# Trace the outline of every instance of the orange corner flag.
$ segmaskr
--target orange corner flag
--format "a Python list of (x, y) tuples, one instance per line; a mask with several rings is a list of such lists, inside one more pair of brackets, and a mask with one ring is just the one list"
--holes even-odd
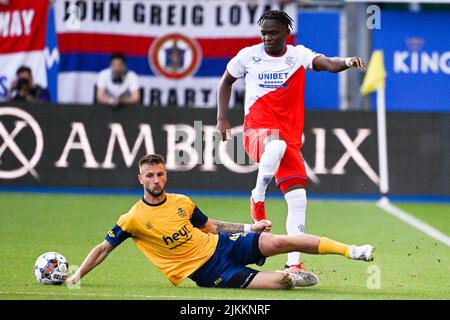
[(366, 74), (362, 85), (360, 91), (362, 95), (365, 95), (375, 91), (379, 88), (384, 88), (385, 86), (386, 71), (385, 71), (383, 55), (383, 51), (379, 50), (375, 50), (372, 54), (369, 64), (368, 69)]

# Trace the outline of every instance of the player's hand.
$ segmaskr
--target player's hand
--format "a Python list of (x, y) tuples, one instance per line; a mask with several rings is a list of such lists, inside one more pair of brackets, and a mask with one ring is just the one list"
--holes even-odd
[(229, 120), (218, 120), (216, 127), (217, 130), (221, 133), (222, 137), (222, 141), (226, 141), (230, 139), (231, 138), (230, 125), (228, 121)]
[(355, 67), (365, 72), (367, 69), (367, 67), (365, 63), (361, 57), (351, 57), (350, 60), (351, 67)]
[(272, 222), (268, 220), (260, 220), (252, 225), (251, 227), (251, 231), (260, 232), (271, 232), (272, 228)]

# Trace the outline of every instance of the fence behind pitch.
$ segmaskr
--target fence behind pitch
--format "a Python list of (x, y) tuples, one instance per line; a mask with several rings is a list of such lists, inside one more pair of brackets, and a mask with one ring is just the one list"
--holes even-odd
[[(230, 121), (236, 133), (234, 139), (226, 144), (214, 142), (216, 111), (212, 109), (182, 109), (133, 107), (118, 109), (101, 106), (53, 105), (21, 105), (2, 104), (0, 108), (0, 134), (0, 175), (1, 185), (7, 187), (24, 187), (114, 188), (125, 189), (138, 188), (136, 163), (138, 158), (146, 153), (156, 152), (166, 157), (169, 171), (171, 188), (204, 191), (248, 191), (252, 189), (256, 175), (257, 165), (248, 162), (248, 158), (235, 155), (244, 155), (241, 135), (242, 112), (230, 110)], [(378, 192), (378, 160), (376, 126), (376, 114), (368, 112), (306, 111), (303, 154), (309, 171), (310, 191), (321, 194), (374, 194)], [(402, 195), (429, 195), (450, 196), (450, 114), (430, 113), (387, 113), (389, 172), (392, 193)]]

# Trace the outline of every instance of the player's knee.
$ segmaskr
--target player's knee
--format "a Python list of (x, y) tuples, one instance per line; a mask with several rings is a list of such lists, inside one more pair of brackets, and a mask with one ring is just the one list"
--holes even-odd
[(282, 140), (271, 140), (265, 147), (265, 151), (277, 156), (280, 161), (283, 157), (286, 150), (287, 146), (286, 142)]
[[(302, 188), (297, 188), (286, 192), (284, 195), (285, 199), (294, 203), (299, 206), (306, 206), (307, 200), (306, 194), (306, 190)], [(287, 188), (291, 188), (294, 186), (299, 185), (297, 184), (286, 184), (290, 186)]]

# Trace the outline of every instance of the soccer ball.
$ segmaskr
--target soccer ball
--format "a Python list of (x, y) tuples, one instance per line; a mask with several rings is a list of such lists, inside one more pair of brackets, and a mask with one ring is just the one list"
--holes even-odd
[(69, 272), (69, 264), (66, 258), (62, 255), (56, 252), (47, 252), (38, 257), (35, 263), (34, 268), (34, 273), (37, 281), (42, 284), (47, 285), (60, 285), (64, 283), (68, 276)]

